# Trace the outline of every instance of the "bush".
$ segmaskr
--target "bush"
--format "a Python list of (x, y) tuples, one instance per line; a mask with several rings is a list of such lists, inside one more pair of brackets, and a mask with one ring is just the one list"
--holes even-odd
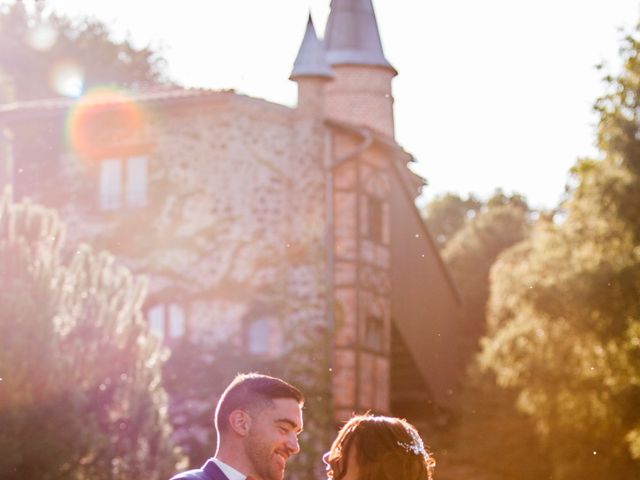
[(161, 369), (164, 359), (163, 348), (147, 331), (141, 311), (146, 286), (143, 280), (135, 277), (106, 253), (95, 254), (87, 245), (64, 253), (64, 227), (54, 212), (27, 202), (14, 203), (8, 189), (0, 200), (0, 421), (0, 477), (6, 480), (32, 478), (65, 479), (98, 479), (167, 478), (175, 469), (178, 456), (169, 439), (171, 433), (166, 412), (166, 396), (161, 386)]

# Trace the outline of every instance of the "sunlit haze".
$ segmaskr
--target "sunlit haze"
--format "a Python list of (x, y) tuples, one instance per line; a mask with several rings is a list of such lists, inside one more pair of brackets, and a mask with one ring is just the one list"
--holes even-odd
[[(428, 180), (425, 199), (446, 191), (486, 195), (496, 188), (523, 193), (534, 206), (553, 207), (560, 199), (570, 166), (581, 156), (595, 155), (593, 101), (603, 92), (602, 73), (593, 67), (605, 60), (605, 72), (618, 70), (617, 54), (624, 31), (628, 32), (638, 19), (639, 0), (482, 0), (374, 0), (385, 55), (400, 73), (393, 82), (398, 142), (418, 160), (415, 170)], [(117, 0), (49, 0), (49, 6), (64, 14), (94, 16), (107, 23), (118, 39), (128, 34), (136, 46), (150, 45), (160, 49), (167, 60), (169, 77), (184, 85), (218, 89), (225, 88), (293, 106), (296, 96), (295, 84), (287, 80), (303, 33), (309, 8), (319, 32), (323, 32), (330, 0), (223, 0), (164, 2)], [(60, 86), (73, 95), (79, 86), (71, 80)], [(39, 42), (49, 41), (44, 33)]]

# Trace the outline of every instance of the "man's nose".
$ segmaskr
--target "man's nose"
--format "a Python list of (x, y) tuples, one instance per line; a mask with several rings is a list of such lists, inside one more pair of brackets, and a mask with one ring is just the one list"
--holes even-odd
[(296, 434), (291, 434), (288, 439), (287, 444), (288, 449), (290, 450), (292, 455), (295, 454), (299, 453), (300, 449), (298, 438)]

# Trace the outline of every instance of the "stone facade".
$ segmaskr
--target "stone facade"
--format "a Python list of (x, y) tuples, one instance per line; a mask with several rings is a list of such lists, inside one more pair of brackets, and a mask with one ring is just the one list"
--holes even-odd
[[(353, 412), (371, 411), (407, 416), (394, 408), (404, 391), (391, 391), (396, 344), (405, 357), (419, 359), (410, 374), (420, 376), (421, 401), (446, 407), (447, 392), (455, 388), (454, 328), (460, 305), (457, 292), (413, 203), (422, 183), (407, 167), (413, 158), (395, 143), (391, 83), (396, 70), (383, 64), (366, 65), (367, 51), (343, 64), (331, 64), (332, 78), (318, 54), (314, 30), (307, 34), (313, 61), (301, 57), (295, 79), (299, 88), (298, 108), (290, 108), (227, 91), (185, 90), (89, 95), (79, 102), (62, 100), (0, 106), (0, 130), (9, 132), (0, 139), (3, 175), (13, 183), (18, 197), (27, 195), (60, 211), (68, 226), (69, 244), (84, 241), (109, 250), (135, 272), (149, 277), (149, 296), (145, 307), (151, 327), (163, 333), (170, 345), (177, 338), (206, 339), (211, 345), (230, 344), (250, 355), (274, 358), (287, 354), (295, 343), (328, 331), (330, 378), (336, 420), (344, 420)], [(66, 124), (77, 128), (63, 142)], [(393, 331), (401, 332), (392, 344)]]

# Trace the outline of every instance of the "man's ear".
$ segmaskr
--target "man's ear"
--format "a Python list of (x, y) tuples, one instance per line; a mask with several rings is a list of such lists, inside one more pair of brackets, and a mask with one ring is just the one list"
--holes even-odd
[(230, 413), (229, 418), (229, 423), (232, 430), (237, 434), (244, 437), (249, 433), (251, 426), (251, 418), (246, 411), (239, 410), (235, 410)]

